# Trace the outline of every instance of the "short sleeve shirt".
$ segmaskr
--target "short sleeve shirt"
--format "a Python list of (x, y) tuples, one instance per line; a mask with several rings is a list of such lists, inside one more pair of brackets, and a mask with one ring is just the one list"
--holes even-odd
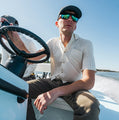
[(68, 81), (69, 82), (73, 81), (80, 80), (81, 76), (81, 71), (85, 69), (92, 70), (96, 71), (94, 58), (93, 53), (93, 47), (91, 41), (80, 38), (78, 35), (74, 34), (73, 34), (71, 38), (71, 39), (66, 47), (64, 47), (64, 46), (59, 38), (54, 38), (49, 40), (47, 43), (49, 47), (51, 55), (51, 78), (53, 79), (58, 78), (60, 78), (64, 81)]

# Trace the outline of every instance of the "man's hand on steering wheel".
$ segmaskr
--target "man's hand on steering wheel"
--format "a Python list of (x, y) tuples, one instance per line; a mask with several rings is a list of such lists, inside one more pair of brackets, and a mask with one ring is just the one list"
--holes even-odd
[[(27, 48), (26, 48), (24, 44), (20, 38), (17, 32), (13, 31), (8, 31), (7, 33), (10, 39), (14, 44), (16, 46), (17, 46), (18, 49), (23, 50), (28, 53), (30, 53)], [(1, 18), (0, 22), (2, 22), (2, 23), (6, 21), (8, 22), (9, 21), (7, 19), (3, 18)], [(7, 40), (6, 36), (2, 35), (2, 37), (6, 40)], [(13, 23), (7, 23), (10, 25), (8, 26), (13, 26)]]
[[(46, 43), (38, 36), (30, 31), (20, 27), (12, 26), (12, 24), (10, 25), (1, 27), (0, 30), (0, 36), (5, 36), (6, 39), (13, 50), (12, 52), (7, 46), (6, 46), (1, 38), (0, 39), (1, 39), (0, 42), (1, 44), (10, 54), (15, 55), (15, 54), (19, 56), (21, 56), (27, 59), (27, 62), (37, 63), (41, 63), (44, 62), (49, 59), (50, 55), (50, 52), (48, 47)], [(43, 49), (38, 51), (39, 52), (34, 53), (30, 53), (25, 46), (20, 37), (18, 33), (21, 33), (28, 36), (29, 37), (37, 41), (41, 45)], [(45, 55), (45, 59), (44, 57)], [(44, 59), (41, 59), (42, 58)]]

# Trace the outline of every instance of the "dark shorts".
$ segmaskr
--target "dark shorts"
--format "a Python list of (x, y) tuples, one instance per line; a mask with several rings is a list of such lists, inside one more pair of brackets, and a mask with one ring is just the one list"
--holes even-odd
[[(98, 101), (89, 91), (85, 90), (82, 90), (78, 91), (66, 96), (61, 96), (61, 98), (65, 100), (72, 108), (74, 111), (74, 120), (99, 120), (99, 103)], [(34, 80), (28, 81), (29, 87), (29, 98), (33, 99), (35, 98), (40, 94), (48, 91), (52, 89), (57, 87), (67, 85), (72, 83), (70, 82), (63, 83), (62, 80), (58, 79), (55, 79), (51, 81), (51, 79), (44, 79), (42, 80)], [(31, 117), (33, 116), (34, 118), (33, 111), (33, 110), (30, 104), (31, 100), (29, 99), (28, 109), (27, 120), (34, 120), (36, 119)]]

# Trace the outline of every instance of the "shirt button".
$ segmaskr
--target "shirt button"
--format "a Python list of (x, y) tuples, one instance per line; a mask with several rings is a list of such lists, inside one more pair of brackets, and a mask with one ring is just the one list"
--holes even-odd
[(66, 49), (65, 48), (64, 53), (66, 53)]

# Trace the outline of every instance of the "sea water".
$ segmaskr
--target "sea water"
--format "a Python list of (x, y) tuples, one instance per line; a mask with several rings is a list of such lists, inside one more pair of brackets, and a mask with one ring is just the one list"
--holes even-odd
[(119, 104), (119, 72), (97, 72), (96, 74), (96, 78), (95, 82), (94, 89), (98, 90), (102, 92), (111, 98), (116, 102)]

